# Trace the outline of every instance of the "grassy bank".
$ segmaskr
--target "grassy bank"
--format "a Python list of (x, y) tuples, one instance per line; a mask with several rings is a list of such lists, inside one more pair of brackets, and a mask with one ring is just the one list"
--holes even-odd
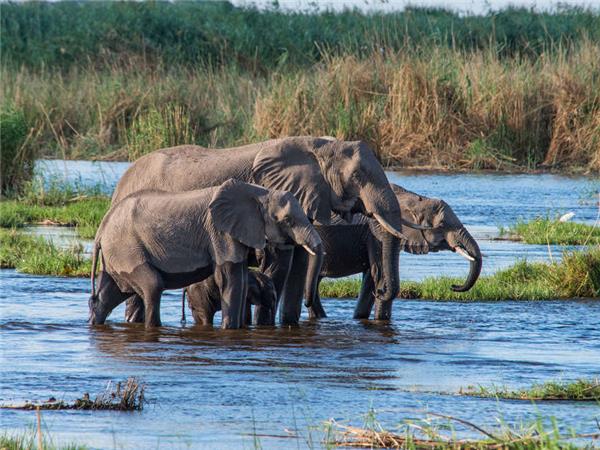
[(453, 170), (487, 169), (510, 170), (553, 168), (558, 170), (600, 172), (600, 14), (575, 8), (546, 13), (511, 9), (482, 16), (462, 16), (436, 9), (408, 9), (405, 13), (365, 15), (357, 12), (331, 13), (291, 13), (235, 8), (227, 4), (167, 3), (63, 3), (4, 4), (2, 26), (1, 108), (19, 116), (29, 129), (26, 147), (31, 155), (67, 158), (109, 158), (131, 160), (159, 147), (188, 143), (220, 147), (287, 135), (330, 135), (346, 139), (365, 139), (373, 145), (384, 165), (413, 166)]
[[(399, 297), (413, 299), (444, 300), (525, 300), (566, 299), (578, 297), (600, 297), (600, 247), (583, 252), (565, 252), (561, 262), (552, 264), (519, 262), (490, 276), (481, 276), (473, 288), (465, 293), (454, 292), (450, 287), (454, 284), (461, 284), (463, 280), (456, 278), (444, 277), (428, 278), (420, 282), (402, 282)], [(320, 296), (325, 297), (357, 297), (360, 289), (360, 279), (351, 280), (324, 280), (320, 286)]]
[(21, 272), (26, 273), (40, 275), (69, 276), (78, 276), (85, 277), (89, 276), (91, 268), (91, 261), (84, 254), (83, 248), (79, 243), (67, 249), (61, 249), (42, 237), (36, 237), (23, 234), (13, 230), (0, 229), (0, 268), (14, 268)]
[(573, 222), (563, 222), (546, 218), (538, 218), (528, 222), (520, 221), (506, 229), (500, 229), (500, 236), (512, 239), (521, 240), (529, 244), (546, 244), (569, 245), (600, 245), (600, 226), (596, 225), (593, 226), (585, 224)]
[(480, 386), (476, 388), (472, 387), (462, 390), (459, 394), (483, 397), (519, 400), (538, 401), (559, 400), (582, 401), (600, 401), (600, 380), (582, 380), (584, 379), (571, 382), (558, 382), (552, 381), (541, 384), (537, 384), (527, 389), (513, 390), (506, 388), (489, 387)]

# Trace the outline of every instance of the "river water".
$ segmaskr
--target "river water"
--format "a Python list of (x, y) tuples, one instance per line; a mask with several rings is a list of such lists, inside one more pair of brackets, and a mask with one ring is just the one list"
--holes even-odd
[[(458, 396), (459, 389), (472, 385), (522, 387), (547, 380), (600, 377), (600, 301), (488, 302), (456, 303), (396, 300), (391, 324), (352, 320), (353, 300), (325, 300), (329, 318), (317, 323), (304, 320), (299, 328), (258, 329), (227, 332), (179, 324), (179, 292), (166, 293), (162, 301), (163, 326), (158, 332), (122, 323), (123, 308), (116, 310), (106, 326), (91, 328), (86, 324), (89, 280), (33, 276), (0, 269), (0, 403), (18, 403), (27, 400), (42, 401), (51, 396), (71, 401), (85, 393), (101, 393), (107, 382), (137, 376), (146, 382), (148, 403), (142, 413), (49, 411), (42, 413), (44, 427), (57, 443), (75, 441), (96, 448), (256, 448), (253, 432), (259, 435), (261, 448), (321, 448), (324, 422), (331, 419), (360, 426), (371, 407), (385, 427), (392, 428), (406, 419), (425, 418), (428, 412), (453, 415), (493, 430), (499, 417), (509, 424), (527, 423), (539, 417), (556, 417), (562, 429), (573, 428), (582, 433), (596, 431), (600, 405), (592, 403), (557, 402), (533, 403)], [(517, 257), (548, 260), (548, 247), (490, 240), (498, 226), (541, 215), (575, 212), (577, 221), (594, 222), (598, 210), (592, 193), (598, 180), (542, 175), (464, 175), (389, 173), (389, 179), (424, 195), (444, 198), (476, 236), (486, 256), (483, 270), (489, 273), (514, 262)], [(110, 192), (126, 163), (38, 162), (38, 170), (47, 177), (64, 175), (80, 184), (95, 184), (100, 180)], [(401, 257), (402, 276), (413, 280), (438, 273), (465, 275), (469, 267), (453, 254)], [(33, 411), (0, 410), (0, 426), (9, 433), (34, 424)], [(453, 424), (459, 436), (473, 436), (473, 431)], [(54, 228), (54, 239), (66, 241), (73, 238)], [(559, 257), (561, 248), (553, 248), (553, 257)]]

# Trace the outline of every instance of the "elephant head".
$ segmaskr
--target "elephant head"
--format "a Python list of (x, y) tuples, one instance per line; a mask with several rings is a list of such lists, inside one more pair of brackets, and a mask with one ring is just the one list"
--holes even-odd
[(256, 183), (269, 188), (289, 191), (297, 198), (310, 220), (323, 224), (329, 224), (332, 211), (346, 217), (352, 212), (360, 212), (369, 217), (373, 217), (386, 231), (399, 238), (405, 238), (401, 231), (402, 226), (422, 228), (403, 219), (396, 198), (383, 170), (374, 153), (364, 141), (340, 141), (329, 138), (295, 137), (285, 139), (263, 149), (257, 155), (252, 166), (252, 178)]
[[(215, 228), (219, 231), (229, 235), (246, 246), (257, 249), (263, 249), (268, 241), (271, 245), (280, 246), (299, 245), (312, 255), (322, 254), (322, 245), (320, 237), (301, 208), (297, 200), (290, 193), (276, 190), (269, 190), (259, 186), (230, 179), (222, 184), (213, 195), (209, 208), (209, 213)], [(227, 254), (237, 250), (226, 248), (219, 248), (217, 243), (217, 251), (223, 253), (216, 260), (222, 259), (235, 262), (246, 258), (246, 256)]]
[(410, 253), (423, 254), (445, 250), (450, 250), (462, 256), (470, 261), (470, 272), (464, 284), (460, 286), (454, 285), (452, 289), (458, 292), (468, 291), (474, 285), (478, 278), (482, 267), (482, 255), (477, 243), (457, 217), (449, 205), (442, 200), (424, 197), (392, 184), (403, 214), (415, 222), (430, 228), (425, 230), (416, 230), (409, 227), (403, 227), (403, 231), (410, 241), (402, 241), (403, 250)]

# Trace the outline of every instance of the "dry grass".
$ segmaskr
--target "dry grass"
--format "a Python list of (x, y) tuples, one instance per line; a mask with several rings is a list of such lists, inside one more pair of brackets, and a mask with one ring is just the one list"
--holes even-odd
[(43, 403), (27, 403), (20, 405), (0, 405), (0, 409), (46, 410), (95, 410), (142, 411), (145, 403), (145, 384), (133, 376), (122, 382), (115, 383), (109, 382), (105, 390), (96, 396), (94, 400), (91, 399), (88, 393), (84, 393), (82, 397), (77, 399), (73, 403), (69, 403), (62, 401), (58, 401), (53, 397)]
[(536, 59), (516, 58), (499, 58), (493, 50), (470, 53), (438, 48), (424, 55), (395, 52), (375, 53), (363, 61), (353, 56), (327, 58), (313, 70), (290, 76), (275, 75), (271, 82), (271, 89), (257, 98), (254, 121), (258, 134), (273, 137), (288, 135), (331, 135), (347, 139), (361, 138), (373, 143), (385, 165), (394, 165), (457, 169), (501, 169), (532, 168), (540, 164), (550, 167), (581, 167), (593, 172), (600, 169), (600, 45), (586, 40), (573, 52), (557, 50)]

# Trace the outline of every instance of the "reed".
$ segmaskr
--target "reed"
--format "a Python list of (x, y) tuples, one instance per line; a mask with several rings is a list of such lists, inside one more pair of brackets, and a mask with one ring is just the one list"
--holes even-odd
[(600, 401), (600, 380), (596, 379), (589, 380), (583, 379), (568, 382), (556, 381), (550, 381), (540, 384), (536, 384), (529, 388), (515, 390), (504, 387), (487, 387), (483, 386), (461, 389), (460, 394), (472, 396), (505, 399), (535, 401), (556, 401), (560, 400), (571, 401), (586, 401), (596, 402)]

